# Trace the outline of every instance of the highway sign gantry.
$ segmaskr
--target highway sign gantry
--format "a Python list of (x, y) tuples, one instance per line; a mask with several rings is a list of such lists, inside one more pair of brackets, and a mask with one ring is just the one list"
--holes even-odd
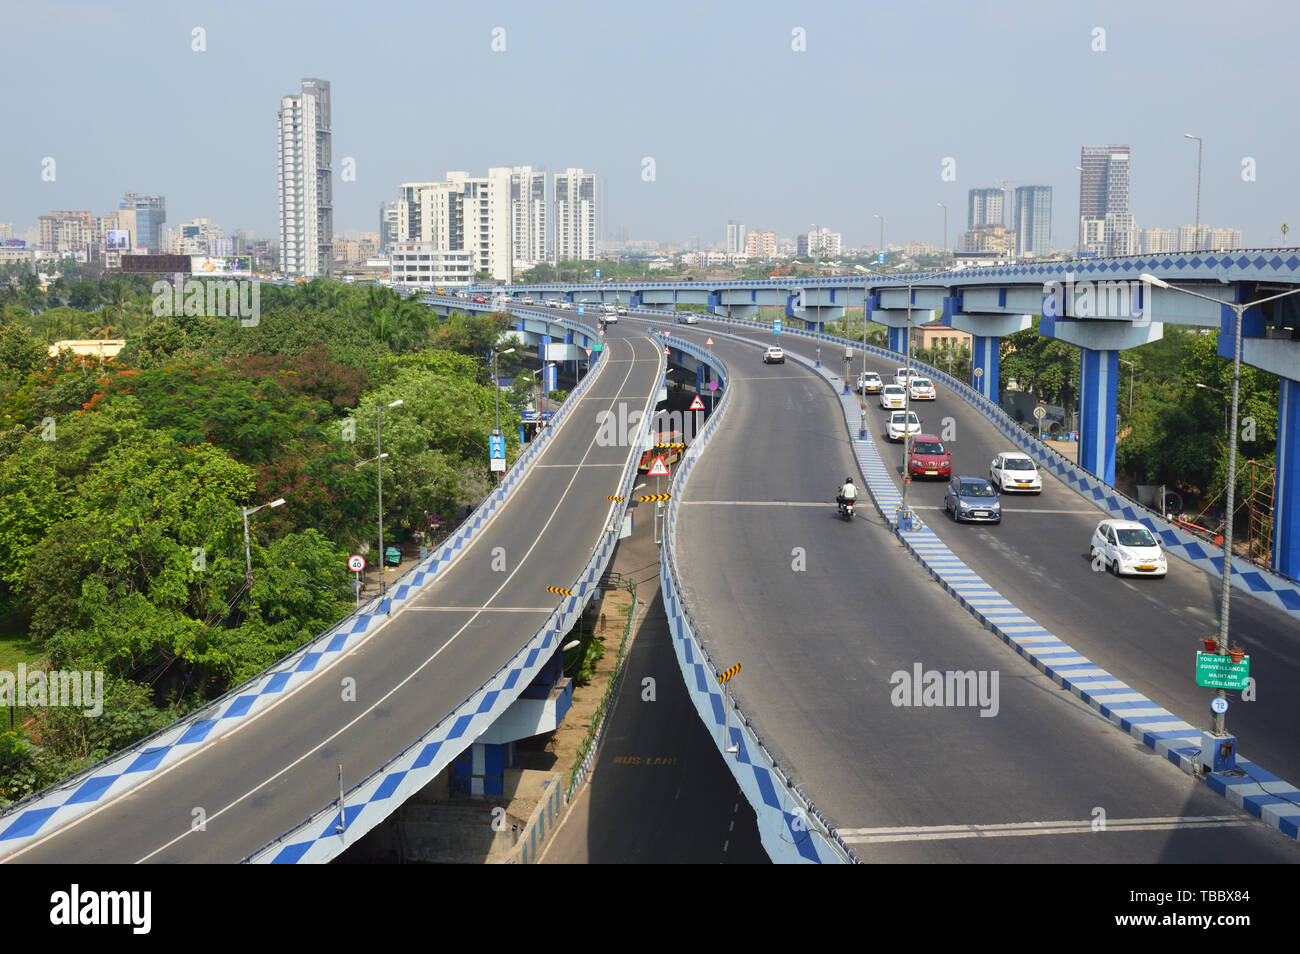
[(671, 493), (658, 493), (660, 494), (643, 495), (639, 498), (640, 502), (648, 502), (665, 501), (670, 500), (672, 496)]
[(567, 588), (548, 586), (547, 585), (546, 590), (551, 593), (561, 595), (569, 596), (573, 595), (572, 589)]

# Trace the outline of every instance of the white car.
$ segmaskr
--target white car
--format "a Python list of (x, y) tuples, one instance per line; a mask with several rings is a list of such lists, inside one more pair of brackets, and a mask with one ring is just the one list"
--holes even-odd
[(903, 386), (907, 386), (913, 378), (920, 376), (918, 370), (901, 367), (896, 370), (895, 379), (895, 383)]
[(910, 396), (912, 400), (936, 400), (937, 396), (936, 389), (933, 383), (930, 379), (921, 377), (912, 377), (910, 385)]
[(906, 394), (903, 386), (896, 384), (890, 384), (883, 387), (880, 393), (879, 403), (882, 408), (887, 409), (904, 408), (906, 403)]
[(616, 310), (616, 314), (622, 316), (626, 316), (628, 313), (628, 308), (625, 306), (617, 306)]
[(606, 324), (616, 324), (618, 321), (618, 317), (616, 313), (611, 311), (602, 314), (602, 318)]
[(782, 348), (775, 346), (769, 346), (764, 353), (764, 363), (785, 363), (785, 356)]
[(886, 427), (886, 436), (889, 441), (901, 442), (906, 434), (919, 434), (921, 430), (921, 423), (916, 413), (912, 411), (894, 411), (889, 415)]
[(530, 306), (535, 304), (534, 299), (530, 298), (524, 298), (524, 304)]
[(571, 302), (563, 301), (558, 303), (558, 307), (562, 310), (573, 310), (574, 306)]
[(883, 382), (877, 372), (871, 371), (864, 371), (859, 374), (857, 382), (857, 388), (858, 392), (863, 394), (872, 393), (880, 393), (884, 386)]
[(695, 314), (687, 313), (682, 316), (682, 323), (690, 325), (699, 324), (699, 318)]
[(1126, 574), (1141, 576), (1165, 577), (1167, 573), (1167, 559), (1163, 548), (1150, 530), (1139, 522), (1120, 520), (1104, 520), (1099, 523), (1092, 536), (1089, 554), (1095, 569), (1108, 569), (1117, 576)]
[(1043, 489), (1042, 479), (1033, 462), (1027, 455), (1018, 451), (1002, 452), (990, 462), (989, 475), (991, 483), (1003, 493), (1019, 492), (1041, 494)]

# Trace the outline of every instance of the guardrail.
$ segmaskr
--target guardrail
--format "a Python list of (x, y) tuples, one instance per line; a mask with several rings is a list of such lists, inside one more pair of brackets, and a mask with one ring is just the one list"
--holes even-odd
[[(830, 823), (777, 760), (739, 704), (727, 698), (718, 677), (722, 671), (702, 643), (698, 624), (681, 597), (682, 590), (675, 559), (675, 535), (681, 489), (703, 450), (724, 419), (733, 399), (725, 385), (729, 375), (725, 365), (705, 347), (655, 334), (657, 341), (689, 354), (717, 370), (724, 387), (722, 399), (680, 461), (671, 485), (673, 496), (665, 512), (661, 559), (661, 591), (675, 650), (688, 692), (704, 725), (708, 727), (723, 760), (757, 815), (761, 840), (770, 858), (776, 862), (842, 863), (859, 860), (855, 853), (841, 840)], [(726, 744), (737, 747), (733, 754), (726, 751), (720, 736), (728, 722), (732, 723)], [(728, 704), (735, 719), (727, 715)]]
[[(943, 384), (982, 413), (1019, 448), (1059, 479), (1112, 517), (1140, 522), (1160, 538), (1169, 553), (1213, 575), (1221, 576), (1224, 549), (1210, 543), (1202, 536), (1184, 530), (1071, 461), (1054, 448), (1025, 431), (1000, 407), (963, 382), (931, 365), (911, 357), (911, 365), (926, 369), (929, 376)], [(1300, 582), (1250, 560), (1233, 554), (1231, 584), (1244, 593), (1288, 614), (1292, 619), (1300, 619)], [(783, 328), (781, 334), (826, 341), (841, 347), (864, 349), (863, 343), (822, 333)], [(712, 320), (731, 326), (749, 327), (772, 332), (771, 324), (743, 319), (724, 319), (715, 316)], [(865, 351), (895, 361), (908, 361), (903, 354), (867, 344)]]
[[(382, 821), (406, 799), (427, 784), (480, 735), (519, 696), (554, 653), (565, 633), (573, 626), (590, 596), (599, 591), (599, 580), (612, 555), (637, 472), (638, 444), (631, 449), (618, 495), (625, 499), (611, 503), (600, 539), (572, 587), (574, 595), (562, 599), (553, 613), (517, 653), (425, 734), (343, 794), (343, 810), (336, 799), (243, 859), (244, 863), (295, 863), (328, 861)], [(648, 396), (642, 419), (648, 421), (657, 395), (657, 388)], [(561, 412), (566, 413), (580, 389), (574, 389)], [(659, 378), (663, 375), (667, 361), (659, 355)]]
[[(374, 598), (258, 674), (182, 718), (73, 775), (11, 805), (0, 816), (0, 845), (6, 854), (101, 805), (196, 751), (217, 735), (225, 734), (235, 722), (255, 715), (333, 663), (381, 626), (396, 606), (403, 605), (444, 573), (483, 530), (531, 471), (531, 466), (585, 391), (593, 375), (589, 372), (574, 390), (548, 426), (515, 461), (498, 488), (494, 489), (458, 528), (430, 554), (389, 584), (388, 593)], [(594, 336), (595, 328), (567, 320), (564, 325)]]

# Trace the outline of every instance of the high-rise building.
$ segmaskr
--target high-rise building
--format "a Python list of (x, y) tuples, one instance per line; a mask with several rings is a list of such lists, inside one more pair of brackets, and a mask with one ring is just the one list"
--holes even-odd
[[(1081, 162), (1079, 211), (1080, 223), (1079, 250), (1085, 251), (1086, 241), (1084, 220), (1105, 220), (1109, 214), (1130, 213), (1130, 147), (1126, 145), (1108, 145), (1104, 146), (1083, 146), (1081, 152)], [(1108, 228), (1104, 254), (1132, 254), (1111, 249), (1131, 246), (1133, 240), (1130, 234), (1110, 236)]]
[(449, 172), (443, 182), (405, 183), (400, 186), (395, 215), (397, 244), (423, 244), (438, 252), (466, 252), (472, 267), (470, 278), (484, 271), (496, 280), (509, 282), (512, 278), (511, 205), (512, 170), (507, 167), (492, 167), (486, 177), (473, 177), (462, 171)]
[(386, 251), (396, 241), (398, 232), (398, 202), (381, 202), (379, 207), (380, 217), (380, 226), (378, 235), (379, 251)]
[(746, 233), (744, 252), (749, 257), (770, 260), (777, 255), (777, 236), (775, 232), (767, 231), (755, 231)]
[(968, 229), (974, 229), (986, 226), (1004, 226), (1004, 192), (997, 188), (970, 189), (968, 197)]
[(1149, 228), (1141, 230), (1141, 254), (1165, 254), (1179, 251), (1177, 230), (1161, 228)]
[(596, 197), (596, 174), (586, 172), (579, 168), (568, 168), (565, 172), (554, 175), (554, 206), (555, 232), (554, 257), (556, 262), (568, 260), (594, 260), (597, 256), (597, 228), (599, 220)]
[(126, 193), (118, 206), (117, 219), (117, 228), (131, 231), (131, 240), (134, 247), (145, 247), (151, 253), (161, 253), (163, 249), (163, 226), (166, 221), (165, 197), (130, 193)]
[(812, 229), (807, 233), (802, 233), (797, 236), (796, 243), (796, 257), (836, 257), (840, 255), (842, 240), (841, 233), (833, 233), (826, 227)]
[(1027, 185), (1016, 188), (1013, 224), (1017, 238), (1015, 252), (1020, 256), (1047, 257), (1051, 251), (1052, 187), (1040, 185)]
[(725, 253), (730, 254), (742, 254), (746, 252), (746, 229), (743, 223), (733, 220), (729, 220), (726, 226), (725, 235)]
[(534, 263), (545, 261), (547, 249), (547, 219), (546, 170), (535, 170), (530, 166), (512, 167), (510, 174), (510, 211), (512, 242), (512, 255), (515, 262)]
[(980, 226), (966, 230), (962, 236), (958, 250), (962, 252), (993, 252), (1010, 256), (1015, 254), (1016, 242), (1016, 233), (1000, 224)]
[(331, 125), (330, 82), (305, 77), (300, 94), (283, 95), (277, 119), (278, 139), (278, 175), (281, 271), (286, 275), (312, 277), (332, 275), (333, 265)]

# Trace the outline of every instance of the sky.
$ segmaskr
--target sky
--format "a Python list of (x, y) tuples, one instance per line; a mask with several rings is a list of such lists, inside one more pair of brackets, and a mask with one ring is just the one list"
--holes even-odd
[[(1140, 227), (1175, 227), (1196, 218), (1197, 146), (1184, 133), (1204, 138), (1200, 221), (1242, 229), (1245, 247), (1276, 247), (1283, 221), (1299, 228), (1300, 83), (1293, 58), (1300, 3), (1179, 2), (783, 2), (374, 2), (43, 2), (8, 3), (0, 21), (0, 87), (6, 90), (0, 169), (0, 220), (22, 232), (53, 208), (109, 213), (127, 190), (166, 196), (168, 227), (199, 217), (269, 238), (277, 236), (276, 115), (281, 95), (298, 92), (302, 77), (326, 78), (331, 84), (336, 233), (378, 230), (378, 208), (405, 181), (440, 180), (449, 169), (484, 175), (489, 166), (581, 167), (605, 178), (605, 231), (626, 227), (632, 239), (721, 242), (728, 219), (790, 238), (816, 224), (839, 231), (848, 246), (876, 246), (883, 215), (887, 245), (913, 240), (943, 244), (945, 203), (950, 246), (966, 225), (967, 191), (1006, 179), (1053, 186), (1053, 246), (1070, 249), (1077, 234), (1079, 147), (1113, 143), (1132, 146), (1131, 208)], [(343, 160), (352, 159), (355, 181), (340, 181)]]

